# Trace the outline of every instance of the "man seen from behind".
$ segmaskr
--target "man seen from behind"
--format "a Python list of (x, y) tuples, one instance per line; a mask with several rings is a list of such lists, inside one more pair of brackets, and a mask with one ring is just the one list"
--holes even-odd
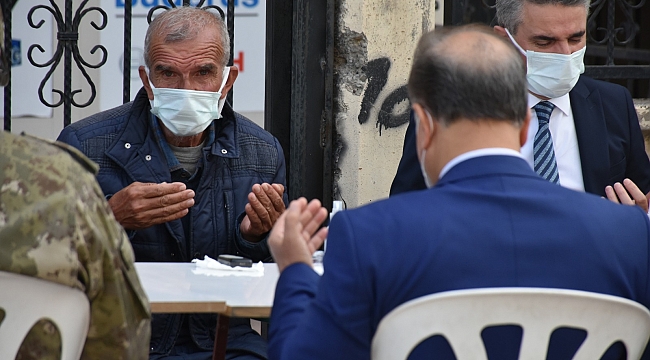
[[(530, 112), (527, 106), (527, 87), (521, 55), (505, 40), (484, 27), (472, 26), (432, 31), (421, 38), (414, 55), (407, 87), (416, 119), (416, 144), (419, 166), (428, 188), (335, 214), (328, 231), (317, 228), (327, 215), (316, 199), (308, 205), (305, 199), (295, 200), (274, 227), (269, 242), (280, 271), (270, 326), (269, 359), (370, 359), (370, 344), (381, 318), (401, 304), (424, 295), (459, 289), (495, 287), (534, 287), (575, 289), (619, 296), (650, 306), (649, 278), (650, 219), (639, 207), (620, 206), (600, 197), (570, 190), (545, 180), (533, 171), (519, 151), (527, 140)], [(484, 336), (488, 359), (515, 359), (520, 342), (515, 333), (500, 329)], [(450, 349), (437, 339), (424, 341), (411, 354), (409, 359), (454, 359)], [(572, 333), (551, 344), (549, 359), (570, 358), (582, 341)], [(327, 235), (328, 243), (322, 279), (312, 270), (312, 253)], [(614, 346), (604, 359), (619, 358), (622, 349)]]

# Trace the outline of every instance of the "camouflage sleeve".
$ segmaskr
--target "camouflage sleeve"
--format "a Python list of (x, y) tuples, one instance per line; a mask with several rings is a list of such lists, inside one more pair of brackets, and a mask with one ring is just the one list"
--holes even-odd
[[(63, 145), (54, 146), (28, 137), (3, 133), (0, 137), (0, 240), (0, 271), (9, 271), (37, 277), (77, 288), (87, 294), (91, 309), (90, 327), (81, 359), (147, 359), (150, 333), (150, 314), (149, 305), (135, 271), (133, 251), (124, 231), (115, 220), (94, 177), (95, 165), (74, 149), (62, 149)], [(42, 322), (34, 328), (21, 347), (22, 359), (46, 358), (44, 352), (55, 351), (60, 344), (52, 344), (51, 324)]]

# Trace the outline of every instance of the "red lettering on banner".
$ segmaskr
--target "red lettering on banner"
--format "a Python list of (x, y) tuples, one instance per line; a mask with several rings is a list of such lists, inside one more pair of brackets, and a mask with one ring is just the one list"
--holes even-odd
[(242, 51), (238, 52), (238, 57), (234, 57), (233, 60), (233, 65), (236, 65), (238, 68), (240, 72), (244, 72), (244, 53), (245, 52)]

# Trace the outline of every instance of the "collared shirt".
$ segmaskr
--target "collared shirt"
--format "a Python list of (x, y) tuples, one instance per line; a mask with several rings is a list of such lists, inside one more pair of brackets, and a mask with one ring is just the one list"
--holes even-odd
[(485, 156), (495, 156), (493, 155), (511, 156), (523, 158), (521, 154), (517, 151), (511, 149), (505, 148), (485, 148), (471, 151), (462, 154), (454, 158), (446, 164), (440, 172), (439, 179), (441, 178), (455, 166), (460, 163), (470, 159)]
[[(162, 150), (166, 158), (170, 173), (178, 170), (183, 168), (177, 159), (172, 150), (169, 146), (165, 138), (162, 130), (155, 115), (151, 114), (150, 117), (151, 126), (153, 130), (155, 138), (158, 144)], [(214, 143), (215, 137), (215, 132), (214, 121), (208, 126), (208, 136), (204, 144), (206, 147), (210, 146)]]
[[(550, 118), (549, 125), (559, 173), (560, 185), (567, 188), (583, 192), (585, 192), (579, 149), (572, 110), (569, 95), (567, 94), (561, 97), (548, 100), (556, 106), (552, 113)], [(529, 93), (528, 94), (528, 105), (531, 109), (531, 121), (528, 131), (527, 142), (521, 149), (521, 153), (526, 161), (534, 168), (534, 159), (533, 155), (534, 139), (539, 127), (536, 111), (531, 108), (542, 100)]]

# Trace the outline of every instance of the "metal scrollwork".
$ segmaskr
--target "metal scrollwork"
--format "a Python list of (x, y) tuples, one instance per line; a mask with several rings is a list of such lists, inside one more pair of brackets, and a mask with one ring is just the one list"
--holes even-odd
[[(38, 44), (31, 45), (27, 52), (27, 56), (31, 64), (36, 67), (51, 67), (41, 82), (38, 90), (40, 101), (47, 106), (53, 108), (64, 104), (64, 121), (66, 126), (70, 124), (70, 105), (81, 108), (91, 105), (96, 97), (96, 88), (94, 83), (85, 68), (97, 69), (106, 63), (108, 53), (104, 45), (95, 45), (89, 53), (94, 55), (97, 51), (101, 51), (102, 58), (97, 64), (92, 64), (85, 60), (80, 53), (78, 48), (79, 26), (83, 17), (90, 12), (97, 11), (102, 17), (101, 25), (91, 20), (91, 25), (97, 30), (101, 31), (106, 27), (108, 19), (106, 13), (100, 7), (93, 7), (85, 8), (89, 0), (83, 0), (72, 18), (72, 0), (65, 1), (65, 18), (54, 0), (50, 0), (51, 7), (44, 5), (35, 6), (28, 12), (28, 21), (30, 26), (35, 29), (40, 28), (46, 21), (42, 19), (36, 24), (33, 19), (35, 12), (40, 9), (50, 12), (56, 22), (58, 33), (56, 50), (51, 59), (43, 63), (36, 62), (33, 57), (34, 50), (38, 49), (41, 53), (45, 52), (42, 46)], [(43, 93), (44, 86), (60, 63), (62, 58), (64, 59), (64, 90), (53, 89), (52, 91), (60, 96), (59, 101), (51, 103), (45, 100)], [(83, 104), (75, 100), (75, 95), (82, 92), (82, 89), (71, 90), (71, 84), (72, 58), (90, 86), (90, 98)]]
[[(162, 9), (167, 10), (178, 7), (173, 0), (166, 0), (169, 6), (165, 5), (158, 5), (151, 8), (148, 13), (147, 18), (148, 23), (151, 23), (153, 16), (155, 12)], [(219, 13), (222, 19), (226, 19), (225, 13), (219, 6), (213, 5), (203, 6), (206, 0), (199, 0), (198, 4), (194, 7), (205, 9), (216, 9)], [(183, 0), (183, 6), (190, 6), (190, 0)]]
[[(601, 45), (607, 43), (607, 65), (614, 65), (614, 49), (615, 45), (626, 45), (634, 39), (639, 30), (639, 27), (634, 20), (633, 12), (639, 9), (645, 4), (646, 0), (639, 0), (635, 3), (627, 0), (594, 0), (591, 5), (591, 13), (589, 16), (587, 24), (589, 41)], [(605, 7), (607, 4), (607, 28), (599, 27), (596, 22), (598, 16)], [(615, 22), (616, 6), (617, 4), (625, 19), (617, 28)], [(597, 35), (602, 33), (602, 37)]]

